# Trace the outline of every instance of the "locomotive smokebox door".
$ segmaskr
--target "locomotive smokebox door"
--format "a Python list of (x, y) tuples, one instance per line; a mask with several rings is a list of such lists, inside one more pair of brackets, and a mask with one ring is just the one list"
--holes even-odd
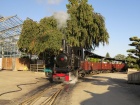
[(58, 66), (59, 65), (61, 67), (67, 67), (70, 61), (69, 60), (68, 54), (67, 56), (65, 53), (63, 53), (59, 54), (56, 58), (56, 62)]

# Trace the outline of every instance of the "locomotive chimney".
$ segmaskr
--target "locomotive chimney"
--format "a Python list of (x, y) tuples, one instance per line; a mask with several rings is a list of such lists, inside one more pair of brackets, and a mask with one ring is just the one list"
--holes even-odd
[(63, 51), (65, 54), (66, 50), (66, 40), (64, 39), (62, 39), (62, 45)]

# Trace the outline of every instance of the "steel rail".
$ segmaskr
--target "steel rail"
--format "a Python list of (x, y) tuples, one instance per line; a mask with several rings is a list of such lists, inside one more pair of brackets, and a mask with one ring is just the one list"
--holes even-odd
[(52, 85), (54, 86), (45, 87), (48, 89), (45, 89), (42, 91), (36, 94), (31, 97), (28, 98), (28, 99), (18, 105), (52, 105), (55, 100), (61, 91), (64, 87), (63, 85), (58, 84), (56, 85)]

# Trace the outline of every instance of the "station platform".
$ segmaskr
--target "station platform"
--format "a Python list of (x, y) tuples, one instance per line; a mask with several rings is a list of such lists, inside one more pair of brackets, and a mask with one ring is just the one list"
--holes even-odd
[[(13, 103), (12, 101), (17, 99), (23, 96), (24, 95), (40, 86), (44, 85), (49, 82), (46, 77), (44, 72), (40, 72), (24, 71), (15, 71), (1, 70), (0, 73), (0, 105), (14, 105), (14, 101)], [(10, 102), (11, 100), (11, 104), (7, 104)]]

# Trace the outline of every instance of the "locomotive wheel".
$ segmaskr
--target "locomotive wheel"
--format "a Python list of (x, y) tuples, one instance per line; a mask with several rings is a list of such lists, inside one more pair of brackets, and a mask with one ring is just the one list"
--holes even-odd
[(97, 74), (95, 71), (91, 71), (90, 74), (93, 75)]
[(53, 75), (51, 75), (48, 80), (49, 80), (50, 83), (53, 83), (54, 82), (53, 77)]
[(51, 77), (52, 75), (52, 73), (45, 72), (45, 76), (47, 77)]
[(45, 71), (45, 76), (48, 77), (48, 73), (46, 72)]
[(80, 77), (85, 77), (87, 75), (84, 73), (80, 73)]

